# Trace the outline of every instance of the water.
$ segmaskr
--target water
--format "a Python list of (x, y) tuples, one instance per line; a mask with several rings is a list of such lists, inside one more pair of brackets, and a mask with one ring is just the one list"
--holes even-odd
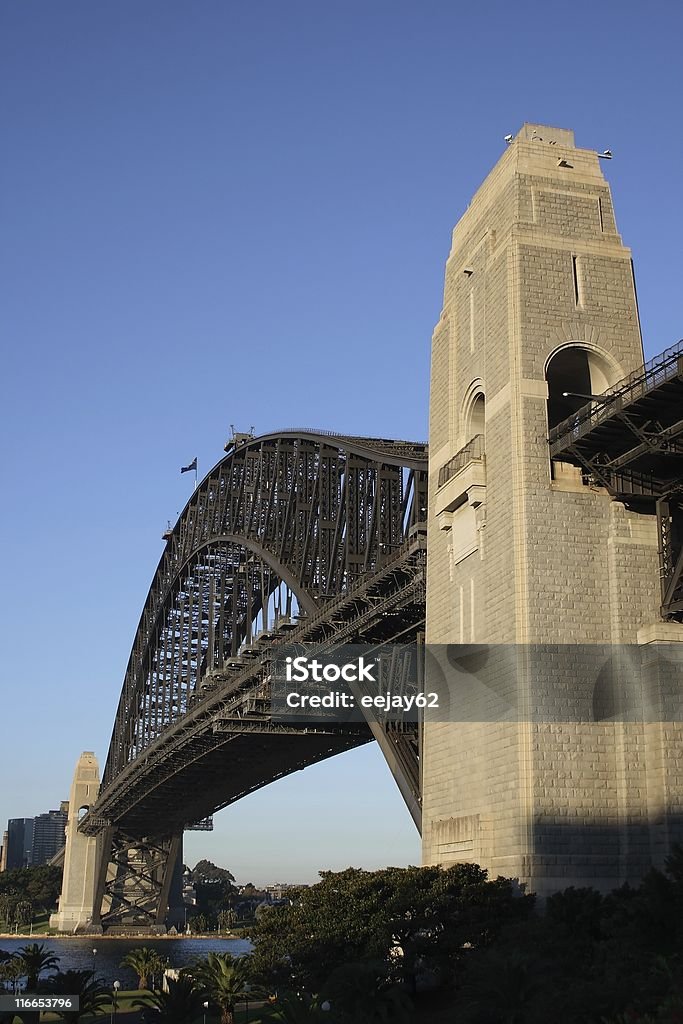
[(94, 958), (96, 975), (110, 988), (115, 980), (121, 981), (121, 989), (126, 990), (137, 988), (138, 978), (134, 971), (120, 966), (121, 961), (130, 950), (144, 946), (155, 949), (162, 957), (169, 959), (171, 967), (181, 967), (198, 957), (205, 957), (210, 952), (228, 952), (235, 957), (251, 951), (250, 941), (242, 939), (207, 939), (179, 938), (157, 939), (141, 937), (137, 939), (96, 937), (83, 938), (45, 937), (39, 935), (29, 939), (0, 939), (0, 950), (11, 953), (28, 944), (35, 942), (42, 944), (59, 958), (59, 969), (93, 970), (93, 947), (97, 950)]

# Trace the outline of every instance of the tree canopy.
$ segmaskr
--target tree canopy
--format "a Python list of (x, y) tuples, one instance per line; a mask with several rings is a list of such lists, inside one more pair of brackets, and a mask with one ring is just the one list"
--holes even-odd
[(250, 933), (255, 945), (253, 966), (266, 977), (316, 992), (340, 964), (370, 962), (382, 963), (394, 977), (403, 979), (413, 990), (418, 972), (444, 973), (462, 957), (464, 948), (486, 947), (506, 922), (527, 917), (533, 906), (533, 898), (516, 895), (510, 880), (489, 881), (485, 871), (473, 864), (450, 867), (393, 868), (372, 872), (350, 868), (344, 871), (321, 873), (321, 881), (313, 886), (293, 891), (291, 905), (276, 907), (260, 918)]
[[(48, 912), (54, 908), (61, 891), (62, 877), (62, 868), (49, 865), (12, 870), (0, 873), (0, 897), (4, 897), (3, 907), (8, 904), (13, 908), (22, 903), (30, 903), (36, 910)], [(2, 917), (6, 916), (3, 908)]]
[(192, 878), (194, 882), (220, 882), (234, 884), (235, 880), (234, 876), (229, 870), (219, 867), (207, 859), (201, 859), (191, 871)]

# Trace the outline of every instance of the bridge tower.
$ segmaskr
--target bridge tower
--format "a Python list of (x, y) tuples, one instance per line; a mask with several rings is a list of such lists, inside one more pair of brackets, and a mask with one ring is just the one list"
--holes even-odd
[[(680, 627), (660, 621), (656, 519), (615, 500), (576, 468), (549, 460), (548, 429), (644, 363), (630, 252), (617, 233), (610, 191), (597, 153), (575, 147), (573, 132), (525, 123), (481, 186), (454, 230), (446, 270), (443, 311), (434, 332), (432, 353), (426, 643), (430, 644), (511, 645), (495, 649), (514, 653), (514, 683), (498, 673), (498, 683), (515, 688), (515, 708), (533, 705), (533, 685), (551, 697), (557, 680), (546, 662), (539, 677), (530, 662), (538, 645), (553, 645), (562, 670), (581, 645), (635, 645), (680, 637)], [(423, 858), (426, 863), (478, 862), (495, 875), (516, 877), (541, 895), (574, 884), (608, 888), (641, 876), (651, 863), (660, 863), (675, 831), (683, 782), (656, 724), (573, 720), (572, 708), (558, 710), (557, 721), (534, 722), (522, 713), (483, 722), (455, 705), (449, 721), (428, 721), (423, 742)]]
[(62, 889), (57, 912), (50, 917), (50, 927), (65, 932), (75, 932), (86, 929), (93, 916), (97, 839), (78, 832), (78, 824), (81, 816), (97, 799), (100, 784), (98, 762), (93, 752), (87, 751), (81, 754), (77, 763), (70, 792), (66, 836)]

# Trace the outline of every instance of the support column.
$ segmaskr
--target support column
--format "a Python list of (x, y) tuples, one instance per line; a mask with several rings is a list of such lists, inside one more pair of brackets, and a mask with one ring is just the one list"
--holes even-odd
[(78, 824), (81, 813), (89, 808), (97, 798), (100, 786), (98, 763), (94, 753), (89, 751), (81, 754), (77, 764), (70, 793), (66, 837), (63, 879), (58, 911), (50, 917), (50, 927), (63, 932), (73, 933), (85, 930), (93, 918), (97, 839), (83, 835), (78, 830)]

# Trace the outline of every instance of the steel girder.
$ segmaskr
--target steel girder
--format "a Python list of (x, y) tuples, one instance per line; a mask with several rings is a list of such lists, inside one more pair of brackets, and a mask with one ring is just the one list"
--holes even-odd
[[(238, 735), (216, 735), (214, 720), (235, 679), (268, 639), (292, 635), (317, 622), (329, 643), (367, 639), (414, 639), (424, 620), (424, 527), (427, 499), (427, 448), (423, 444), (295, 431), (249, 439), (235, 446), (198, 486), (170, 534), (145, 603), (126, 671), (99, 798), (81, 827), (93, 835), (109, 824), (144, 836), (143, 813), (169, 785), (160, 776), (185, 777), (197, 793), (192, 764), (200, 764), (203, 780), (212, 763), (221, 783), (210, 786), (211, 800), (190, 800), (186, 791), (182, 810), (175, 806), (175, 831), (275, 777), (373, 738), (368, 727), (338, 727), (323, 735), (312, 730), (292, 730), (286, 741), (282, 729), (261, 723), (270, 747), (258, 757), (253, 734), (247, 742), (246, 722)], [(236, 740), (245, 752), (226, 756), (225, 745)], [(374, 610), (380, 600), (394, 602), (393, 612)], [(239, 778), (226, 777), (236, 762), (244, 765)], [(391, 740), (405, 760), (405, 737)], [(417, 749), (416, 737), (408, 737), (409, 761)]]

